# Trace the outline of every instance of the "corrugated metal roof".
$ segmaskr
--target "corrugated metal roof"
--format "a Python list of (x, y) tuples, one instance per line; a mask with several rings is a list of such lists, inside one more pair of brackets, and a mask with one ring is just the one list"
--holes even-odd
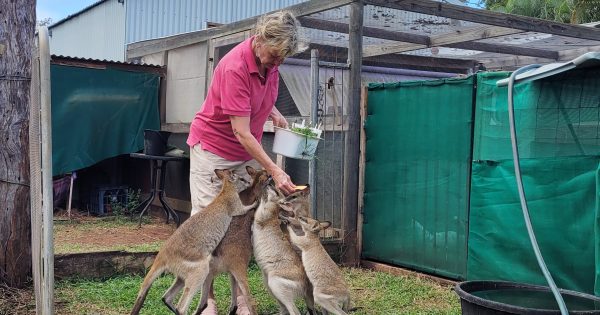
[(126, 43), (130, 43), (150, 39), (205, 29), (207, 21), (226, 24), (303, 2), (307, 0), (274, 0), (270, 1), (258, 0), (207, 0), (203, 1), (193, 0), (126, 0), (127, 10)]
[(165, 67), (163, 66), (154, 65), (137, 62), (125, 62), (84, 58), (74, 57), (59, 55), (51, 55), (51, 64), (60, 64), (76, 66), (81, 66), (95, 68), (99, 66), (101, 67), (112, 66), (133, 70), (147, 70), (164, 75)]

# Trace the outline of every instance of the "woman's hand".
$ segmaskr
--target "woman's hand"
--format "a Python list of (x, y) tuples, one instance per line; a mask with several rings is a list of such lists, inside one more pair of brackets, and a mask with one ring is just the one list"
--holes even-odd
[(274, 126), (282, 128), (288, 128), (288, 123), (284, 116), (274, 107), (270, 115), (271, 120), (272, 118), (273, 124)]
[(286, 195), (287, 195), (295, 191), (295, 186), (292, 182), (290, 176), (287, 174), (282, 170), (278, 168), (278, 169), (271, 174), (274, 181), (275, 181), (276, 187), (278, 189)]

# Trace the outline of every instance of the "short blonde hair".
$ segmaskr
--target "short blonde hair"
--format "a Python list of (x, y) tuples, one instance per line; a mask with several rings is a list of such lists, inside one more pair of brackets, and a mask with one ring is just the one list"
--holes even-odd
[(280, 57), (285, 58), (303, 51), (307, 48), (300, 38), (299, 32), (300, 30), (300, 24), (293, 14), (289, 11), (283, 10), (260, 17), (255, 27), (254, 32), (258, 41), (274, 48), (280, 52)]

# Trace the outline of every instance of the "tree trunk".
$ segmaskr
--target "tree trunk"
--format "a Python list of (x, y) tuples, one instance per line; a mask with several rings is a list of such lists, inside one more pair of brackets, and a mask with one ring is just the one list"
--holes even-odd
[(0, 282), (13, 287), (23, 287), (31, 273), (31, 258), (30, 189), (28, 137), (29, 120), (32, 47), (35, 28), (35, 0), (0, 0)]

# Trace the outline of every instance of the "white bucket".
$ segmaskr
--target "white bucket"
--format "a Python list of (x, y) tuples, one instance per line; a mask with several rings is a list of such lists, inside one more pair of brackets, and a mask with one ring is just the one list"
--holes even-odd
[(272, 150), (275, 153), (291, 158), (307, 160), (310, 160), (314, 158), (315, 152), (319, 142), (320, 138), (313, 138), (290, 130), (277, 127), (275, 127), (275, 135)]

